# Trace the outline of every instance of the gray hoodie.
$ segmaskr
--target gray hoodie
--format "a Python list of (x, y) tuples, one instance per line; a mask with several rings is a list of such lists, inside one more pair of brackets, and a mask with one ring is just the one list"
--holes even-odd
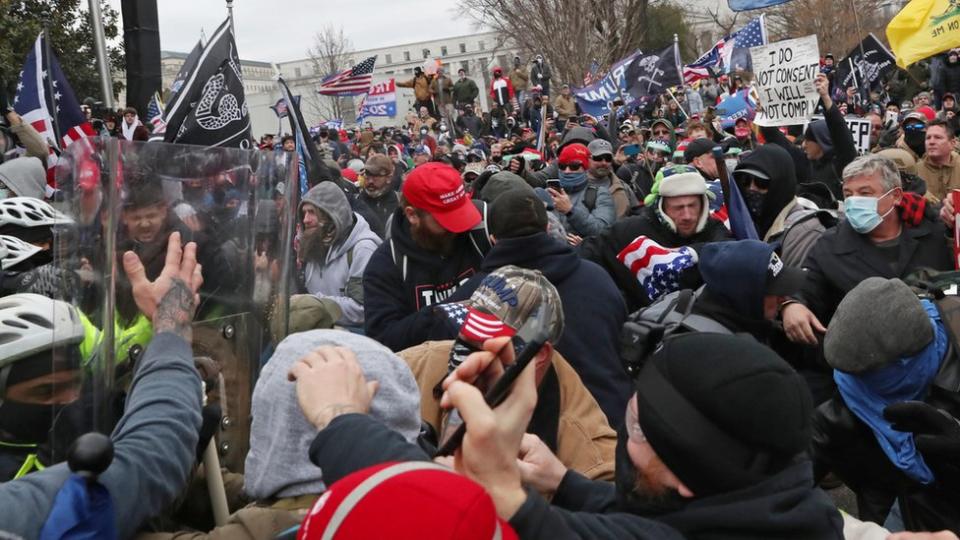
[(342, 314), (339, 324), (349, 326), (363, 326), (364, 318), (362, 276), (370, 258), (382, 241), (371, 229), (362, 216), (353, 213), (343, 192), (334, 182), (322, 182), (312, 188), (304, 195), (300, 208), (306, 203), (312, 204), (332, 217), (335, 228), (335, 240), (322, 265), (312, 261), (306, 264), (304, 274), (306, 291), (320, 298), (330, 298), (340, 306)]
[(244, 491), (251, 497), (260, 500), (322, 493), (325, 489), (321, 470), (310, 462), (308, 449), (319, 431), (305, 419), (298, 405), (295, 383), (288, 381), (287, 374), (294, 363), (311, 350), (325, 345), (346, 347), (354, 352), (367, 380), (377, 380), (380, 385), (371, 405), (370, 415), (403, 436), (408, 442), (415, 442), (420, 428), (420, 391), (407, 364), (390, 350), (369, 338), (341, 330), (313, 330), (290, 335), (281, 342), (267, 364), (260, 373), (252, 398), (252, 419), (249, 451), (245, 460)]
[(43, 200), (45, 196), (46, 178), (46, 171), (41, 160), (34, 157), (24, 156), (7, 161), (0, 165), (0, 181), (12, 191), (17, 197), (31, 197)]

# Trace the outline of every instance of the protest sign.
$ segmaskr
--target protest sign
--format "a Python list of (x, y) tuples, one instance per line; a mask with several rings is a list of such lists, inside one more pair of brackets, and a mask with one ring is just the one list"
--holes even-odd
[(637, 50), (636, 52), (614, 64), (606, 75), (595, 83), (581, 88), (573, 88), (572, 92), (583, 113), (599, 118), (603, 115), (610, 112), (610, 103), (622, 95), (627, 102), (632, 101), (627, 90), (625, 73), (628, 66), (638, 57), (642, 55), (641, 51)]
[(762, 110), (757, 114), (755, 124), (762, 126), (778, 126), (806, 123), (813, 113), (819, 98), (814, 85), (814, 80), (819, 70), (819, 52), (816, 34), (806, 37), (782, 41), (756, 47), (750, 49), (756, 76), (754, 85), (760, 97)]
[[(872, 132), (871, 122), (868, 118), (864, 118), (851, 116), (844, 117), (853, 139), (859, 155), (869, 154), (871, 149), (870, 140), (871, 130)], [(823, 116), (817, 115), (810, 118), (810, 121), (819, 120), (824, 120)]]

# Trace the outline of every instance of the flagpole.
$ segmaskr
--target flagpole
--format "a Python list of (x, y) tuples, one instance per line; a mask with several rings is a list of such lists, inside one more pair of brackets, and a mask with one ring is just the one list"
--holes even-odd
[(95, 51), (101, 83), (102, 100), (106, 108), (110, 110), (114, 108), (112, 81), (106, 51), (105, 36), (99, 0), (89, 0), (89, 8), (94, 39)]
[(233, 0), (226, 0), (226, 2), (230, 24), (231, 33), (235, 34), (234, 35), (234, 39), (236, 39), (236, 35), (235, 31), (233, 9)]
[[(679, 49), (679, 45), (678, 34), (674, 33), (673, 35), (675, 51), (675, 57), (677, 73), (680, 78), (682, 85), (683, 77)], [(684, 114), (685, 118), (689, 119), (689, 114), (687, 113), (669, 88), (667, 88), (667, 92), (673, 100), (678, 105), (678, 109)]]
[(47, 102), (44, 106), (52, 106), (52, 110), (47, 110), (51, 118), (55, 137), (54, 146), (59, 149), (62, 143), (61, 138), (61, 133), (59, 127), (58, 114), (53, 84), (54, 80), (54, 75), (52, 70), (50, 61), (52, 57), (48, 26), (49, 21), (45, 19), (43, 29), (44, 45), (43, 52), (44, 58), (42, 59), (41, 66), (46, 73), (46, 82)]

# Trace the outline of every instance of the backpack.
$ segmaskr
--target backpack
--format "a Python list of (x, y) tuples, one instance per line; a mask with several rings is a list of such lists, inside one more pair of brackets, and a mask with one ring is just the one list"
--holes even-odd
[(662, 342), (673, 334), (690, 332), (732, 334), (729, 329), (710, 318), (692, 313), (693, 304), (703, 291), (703, 286), (695, 291), (687, 289), (673, 292), (663, 296), (654, 303), (629, 315), (621, 330), (621, 360), (626, 370), (632, 377), (636, 376), (645, 361), (659, 346)]

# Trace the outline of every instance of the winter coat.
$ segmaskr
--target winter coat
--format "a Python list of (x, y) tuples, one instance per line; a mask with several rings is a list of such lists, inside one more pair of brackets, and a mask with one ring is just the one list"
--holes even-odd
[[(386, 225), (398, 207), (399, 200), (397, 191), (389, 191), (377, 198), (373, 198), (368, 195), (365, 190), (361, 190), (358, 198), (369, 208), (370, 212), (376, 216), (376, 219), (368, 223), (372, 231), (381, 238), (385, 238)], [(396, 177), (401, 168), (399, 165), (395, 167), (395, 183), (400, 184)]]
[(952, 190), (960, 188), (960, 155), (952, 151), (949, 156), (949, 162), (944, 165), (936, 165), (930, 162), (929, 156), (925, 156), (917, 162), (917, 175), (926, 182), (927, 190), (925, 197), (931, 202), (938, 203)]
[(501, 77), (492, 79), (489, 90), (489, 94), (493, 102), (505, 108), (515, 97), (515, 90), (510, 79), (507, 77)]
[(960, 92), (960, 61), (952, 64), (945, 62), (942, 71), (942, 90), (941, 95), (944, 93), (951, 93), (957, 96)]
[[(527, 432), (535, 434), (547, 444), (564, 465), (591, 479), (612, 481), (614, 477), (614, 456), (616, 445), (616, 433), (609, 425), (605, 416), (574, 370), (559, 353), (554, 352), (551, 367), (540, 384), (538, 401)], [(452, 341), (431, 341), (398, 353), (408, 364), (420, 389), (422, 419), (440, 433), (448, 413), (440, 408), (434, 389), (447, 375)]]
[[(644, 235), (666, 248), (674, 248), (689, 245), (696, 249), (699, 244), (710, 242), (729, 240), (730, 236), (723, 223), (713, 218), (709, 218), (703, 230), (688, 238), (681, 237), (673, 231), (659, 218), (657, 209), (651, 206), (643, 209), (639, 215), (625, 218), (614, 224), (609, 231), (599, 236), (585, 240), (580, 249), (581, 256), (602, 266), (610, 275), (623, 295), (630, 313), (650, 304), (650, 300), (634, 274), (622, 263), (617, 259), (617, 255), (638, 236)], [(697, 288), (700, 284), (699, 274), (695, 271), (682, 273), (681, 284), (686, 288)]]
[(569, 118), (577, 115), (577, 105), (573, 95), (567, 96), (560, 94), (553, 100), (553, 106), (557, 113), (559, 121), (565, 121)]
[(433, 77), (425, 74), (420, 76), (416, 76), (408, 81), (397, 81), (395, 86), (399, 87), (412, 88), (417, 102), (427, 102), (431, 100), (430, 84)]
[(231, 514), (224, 525), (219, 526), (209, 532), (183, 531), (168, 533), (142, 533), (136, 536), (136, 540), (256, 540), (267, 538), (274, 538), (284, 531), (301, 524), (307, 515), (310, 508), (319, 496), (320, 494), (286, 498), (268, 502), (251, 504)]
[(844, 220), (835, 227), (827, 230), (813, 246), (803, 264), (807, 276), (803, 287), (797, 298), (811, 310), (825, 326), (829, 324), (835, 310), (844, 296), (859, 283), (868, 277), (903, 278), (914, 271), (923, 268), (942, 271), (954, 269), (944, 225), (924, 219), (917, 227), (903, 228), (898, 243), (899, 258), (894, 269), (879, 249), (866, 235), (859, 234)]
[(811, 182), (824, 182), (830, 189), (837, 200), (842, 200), (842, 170), (858, 156), (852, 136), (842, 115), (835, 105), (824, 112), (824, 123), (818, 124), (812, 124), (815, 138), (824, 150), (824, 156), (817, 160), (811, 161)]
[[(486, 234), (483, 220), (474, 230), (459, 235), (454, 242), (452, 252), (445, 256), (427, 251), (417, 245), (411, 235), (409, 223), (399, 207), (388, 225), (390, 238), (378, 247), (368, 263), (363, 279), (365, 318), (365, 334), (396, 351), (419, 344), (429, 339), (444, 339), (447, 331), (443, 320), (434, 316), (433, 306), (444, 301), (477, 272), (488, 247), (477, 239)], [(485, 215), (485, 205), (474, 203), (481, 206), (481, 215)]]
[(523, 66), (518, 66), (509, 72), (510, 79), (513, 83), (515, 90), (523, 92), (527, 90), (530, 87), (529, 82), (530, 78), (527, 69)]
[[(381, 423), (364, 414), (347, 414), (336, 417), (317, 436), (310, 448), (310, 460), (323, 470), (324, 479), (329, 485), (353, 472), (388, 461), (425, 461), (431, 459), (419, 446), (409, 443)], [(520, 537), (526, 540), (557, 540), (569, 538), (586, 538), (610, 540), (682, 540), (681, 536), (668, 526), (639, 516), (621, 513), (581, 513), (569, 512), (552, 506), (532, 490), (528, 490), (528, 498), (509, 521)], [(613, 486), (610, 482), (586, 480), (575, 473), (568, 473), (567, 477), (579, 477), (586, 485)]]
[(430, 84), (430, 92), (438, 104), (445, 105), (452, 105), (454, 101), (452, 92), (453, 88), (453, 84), (450, 78), (446, 76), (442, 76), (440, 77), (434, 77)]
[(530, 86), (542, 86), (542, 95), (549, 95), (551, 75), (551, 70), (549, 66), (546, 62), (534, 62), (531, 67), (529, 80)]
[[(573, 206), (568, 214), (558, 214), (563, 225), (567, 231), (585, 238), (601, 234), (612, 226), (616, 219), (616, 207), (607, 185), (597, 186), (588, 180), (585, 187), (576, 192), (566, 192)], [(588, 191), (596, 192), (595, 204), (593, 209), (588, 209), (584, 202), (584, 198)]]
[(475, 138), (479, 138), (482, 134), (483, 127), (481, 118), (472, 113), (470, 114), (463, 114), (459, 115), (456, 121), (457, 126), (469, 133)]
[(565, 327), (561, 339), (553, 346), (572, 366), (597, 402), (613, 427), (620, 424), (633, 387), (619, 362), (618, 346), (620, 331), (626, 317), (625, 306), (612, 280), (594, 263), (581, 259), (571, 247), (544, 233), (498, 240), (482, 262), (480, 273), (469, 281), (451, 300), (467, 299), (485, 275), (503, 266), (512, 265), (540, 271), (557, 289), (563, 304)]
[(476, 83), (471, 78), (464, 78), (463, 80), (459, 80), (453, 84), (453, 96), (454, 100), (457, 105), (473, 104), (479, 96), (479, 90)]

